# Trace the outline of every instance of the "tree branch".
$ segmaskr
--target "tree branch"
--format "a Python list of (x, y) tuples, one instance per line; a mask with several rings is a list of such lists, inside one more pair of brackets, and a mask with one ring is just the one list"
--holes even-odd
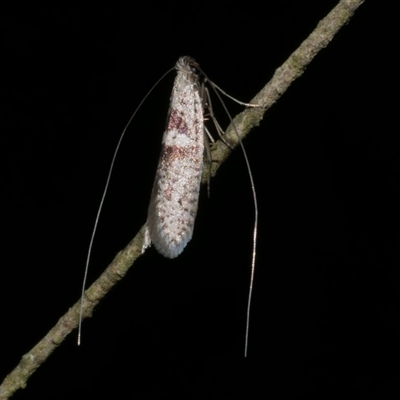
[[(309, 36), (275, 73), (270, 82), (253, 98), (251, 102), (262, 106), (262, 108), (249, 108), (236, 116), (226, 132), (224, 137), (230, 148), (219, 139), (212, 147), (212, 157), (213, 161), (211, 173), (214, 177), (218, 169), (237, 145), (252, 129), (259, 124), (264, 114), (283, 94), (289, 87), (293, 81), (302, 75), (307, 66), (320, 51), (326, 47), (343, 25), (347, 24), (356, 10), (365, 0), (341, 0), (319, 24)], [(0, 400), (5, 400), (12, 396), (18, 389), (25, 388), (29, 378), (72, 331), (76, 329), (78, 325), (80, 302), (79, 300), (57, 323), (39, 343), (26, 354), (22, 358), (21, 362), (4, 380), (0, 387)], [(125, 276), (128, 270), (142, 253), (142, 246), (144, 231), (144, 225), (133, 240), (121, 251), (98, 279), (91, 286), (85, 293), (86, 295), (83, 306), (83, 319), (91, 316), (95, 307), (114, 285)]]
[(272, 78), (250, 102), (262, 106), (259, 108), (248, 108), (236, 116), (227, 129), (224, 138), (231, 148), (219, 139), (212, 147), (212, 158), (213, 162), (210, 175), (215, 176), (218, 169), (230, 154), (233, 148), (238, 145), (240, 140), (243, 140), (254, 127), (258, 126), (266, 111), (281, 97), (294, 81), (302, 75), (306, 68), (320, 51), (325, 48), (343, 26), (348, 23), (356, 10), (366, 0), (342, 0), (331, 11), (325, 18), (320, 21), (314, 30), (289, 57), (275, 72)]

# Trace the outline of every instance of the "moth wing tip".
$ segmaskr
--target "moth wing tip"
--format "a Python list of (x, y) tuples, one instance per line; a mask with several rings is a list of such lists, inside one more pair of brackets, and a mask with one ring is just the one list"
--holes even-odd
[(151, 246), (151, 239), (149, 231), (147, 221), (146, 224), (143, 241), (142, 246), (142, 254), (144, 253), (147, 248)]

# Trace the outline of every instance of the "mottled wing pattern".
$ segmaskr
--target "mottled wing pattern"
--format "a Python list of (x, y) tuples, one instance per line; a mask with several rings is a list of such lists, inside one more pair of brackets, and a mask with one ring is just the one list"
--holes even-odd
[(189, 57), (181, 57), (176, 64), (177, 74), (173, 88), (167, 126), (163, 138), (161, 153), (149, 205), (146, 236), (152, 242), (159, 253), (168, 258), (175, 258), (180, 254), (191, 239), (198, 207), (198, 201), (203, 168), (204, 146), (204, 125), (202, 101), (199, 88), (199, 77), (195, 68), (196, 64), (194, 60)]

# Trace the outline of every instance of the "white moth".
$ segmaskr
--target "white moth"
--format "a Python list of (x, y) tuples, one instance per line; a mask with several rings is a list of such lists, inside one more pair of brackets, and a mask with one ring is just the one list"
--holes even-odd
[[(158, 252), (167, 258), (174, 258), (180, 255), (192, 237), (198, 206), (200, 187), (204, 164), (204, 154), (206, 137), (205, 132), (203, 111), (205, 102), (202, 96), (203, 82), (200, 78), (199, 71), (208, 81), (218, 97), (222, 101), (217, 90), (234, 100), (243, 105), (256, 107), (258, 106), (239, 102), (224, 92), (207, 78), (192, 57), (184, 56), (177, 61), (175, 68), (177, 72), (171, 96), (171, 101), (167, 121), (167, 126), (163, 136), (161, 153), (149, 205), (145, 236), (142, 251), (153, 243)], [(78, 345), (80, 344), (82, 319), (83, 301), (89, 263), (94, 238), (99, 218), (107, 191), (116, 157), (127, 128), (142, 104), (149, 94), (168, 71), (157, 82), (144, 98), (129, 120), (122, 133), (113, 156), (105, 187), (97, 214), (89, 246), (87, 257), (82, 289), (78, 334)], [(240, 141), (249, 174), (255, 207), (255, 215), (253, 237), (253, 245), (250, 282), (247, 309), (245, 347), (244, 353), (247, 357), (250, 311), (254, 277), (258, 213), (256, 194), (250, 167), (243, 145)], [(213, 120), (212, 111), (210, 107), (210, 113)], [(216, 128), (220, 129), (216, 122)]]
[(200, 95), (200, 82), (195, 61), (189, 57), (181, 57), (176, 64), (177, 75), (174, 82), (166, 129), (163, 136), (161, 153), (149, 205), (144, 249), (152, 242), (159, 253), (168, 258), (175, 258), (182, 252), (192, 237), (195, 220), (197, 212), (200, 187), (203, 168), (204, 148), (204, 129), (203, 102)]

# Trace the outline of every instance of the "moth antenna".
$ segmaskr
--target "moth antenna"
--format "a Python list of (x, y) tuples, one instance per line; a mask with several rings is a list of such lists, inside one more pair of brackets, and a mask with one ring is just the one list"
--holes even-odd
[(104, 202), (108, 189), (112, 173), (117, 155), (122, 141), (125, 135), (127, 129), (131, 123), (133, 119), (147, 98), (154, 89), (169, 73), (175, 69), (174, 67), (163, 74), (156, 82), (147, 93), (141, 101), (129, 119), (122, 132), (119, 139), (113, 155), (105, 185), (100, 203), (98, 208), (88, 250), (86, 261), (81, 293), (79, 314), (78, 331), (78, 337), (77, 341), (78, 347), (81, 343), (81, 338), (83, 315), (83, 302), (85, 294), (85, 290), (89, 265), (94, 239), (98, 224), (99, 219)]
[[(246, 358), (248, 353), (249, 333), (250, 319), (251, 305), (255, 272), (256, 248), (258, 228), (258, 211), (257, 196), (253, 177), (248, 157), (245, 149), (237, 129), (229, 112), (218, 91), (219, 91), (232, 100), (242, 105), (249, 107), (261, 107), (260, 105), (254, 104), (250, 104), (241, 102), (229, 95), (211, 81), (203, 71), (199, 69), (214, 91), (227, 115), (234, 130), (239, 140), (239, 142), (244, 158), (249, 176), (253, 199), (254, 209), (254, 218), (253, 239), (251, 263), (251, 267), (249, 289), (246, 314), (245, 340), (244, 355)], [(212, 112), (210, 110), (211, 118), (214, 120)]]

